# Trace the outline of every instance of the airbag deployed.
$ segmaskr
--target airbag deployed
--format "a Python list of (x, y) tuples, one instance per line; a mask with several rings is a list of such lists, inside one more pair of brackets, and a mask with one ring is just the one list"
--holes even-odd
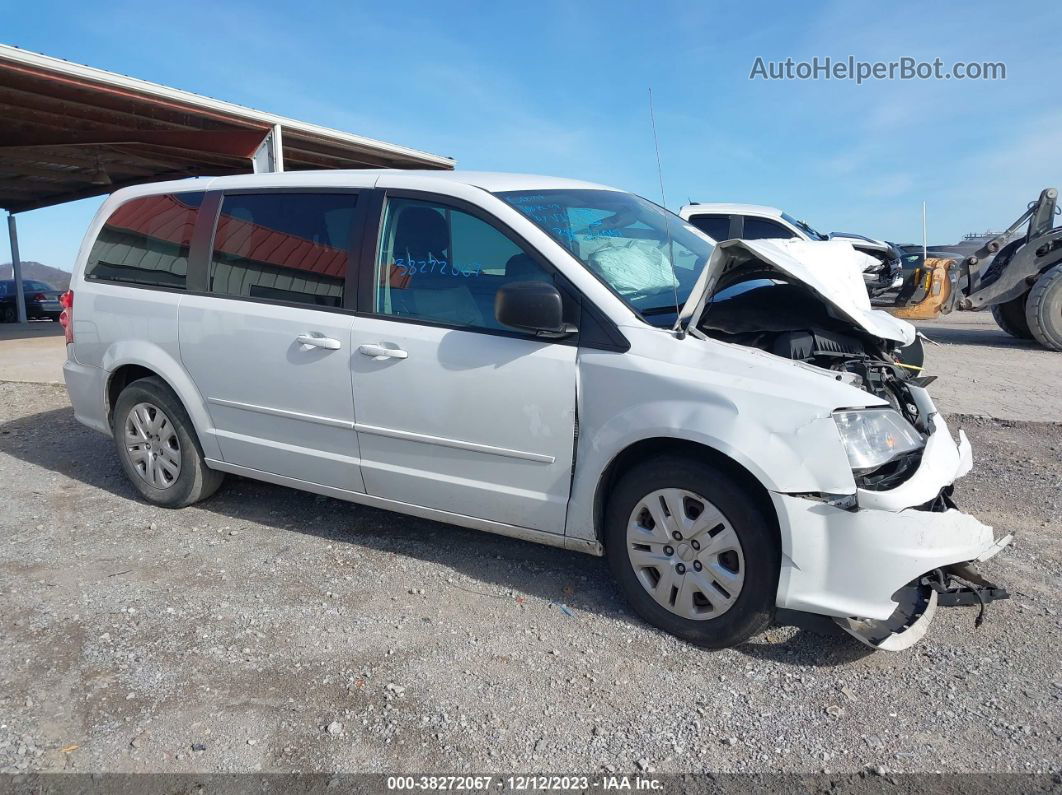
[(588, 259), (589, 266), (618, 291), (623, 297), (632, 302), (651, 296), (673, 291), (678, 286), (669, 261), (657, 247), (640, 245), (610, 246), (595, 251)]

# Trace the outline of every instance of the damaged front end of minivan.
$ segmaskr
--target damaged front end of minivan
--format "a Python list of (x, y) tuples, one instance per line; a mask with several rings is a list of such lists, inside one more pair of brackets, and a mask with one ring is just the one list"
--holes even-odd
[(834, 407), (833, 415), (852, 469), (853, 488), (847, 493), (771, 493), (783, 534), (783, 557), (779, 586), (779, 607), (829, 616), (846, 631), (873, 648), (900, 651), (922, 638), (938, 606), (971, 605), (979, 607), (978, 626), (988, 602), (1009, 597), (1006, 591), (980, 576), (973, 566), (997, 553), (1012, 540), (957, 509), (952, 499), (953, 483), (972, 468), (972, 448), (962, 430), (955, 441), (925, 388), (932, 381), (906, 353), (917, 338), (912, 325), (871, 308), (851, 246), (842, 242), (732, 241), (718, 245), (676, 323), (676, 332), (756, 349), (791, 361), (867, 393), (864, 405)]

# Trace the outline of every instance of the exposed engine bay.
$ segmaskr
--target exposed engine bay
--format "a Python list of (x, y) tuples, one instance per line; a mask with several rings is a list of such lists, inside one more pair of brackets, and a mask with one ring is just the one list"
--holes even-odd
[(852, 325), (848, 320), (834, 316), (822, 299), (803, 285), (787, 282), (774, 272), (733, 280), (717, 292), (701, 317), (698, 328), (710, 337), (763, 350), (778, 356), (804, 362), (845, 375), (845, 380), (887, 401), (918, 428), (917, 407), (912, 403), (904, 384), (919, 369), (903, 363), (897, 356), (898, 343), (873, 337)]
[[(919, 377), (920, 366), (902, 361), (902, 343), (872, 335), (838, 313), (812, 289), (763, 262), (752, 262), (723, 274), (699, 318), (697, 330), (706, 336), (726, 342), (755, 348), (777, 356), (797, 361), (835, 373), (837, 378), (885, 400), (925, 437), (932, 433), (933, 422), (909, 388), (909, 384), (925, 386), (933, 377)], [(889, 489), (903, 481), (919, 464), (920, 454), (911, 454), (873, 472), (861, 473), (858, 479), (860, 487), (871, 489)]]

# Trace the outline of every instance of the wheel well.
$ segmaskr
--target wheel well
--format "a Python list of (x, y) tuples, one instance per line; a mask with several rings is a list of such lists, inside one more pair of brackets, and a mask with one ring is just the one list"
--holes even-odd
[(604, 543), (604, 517), (608, 498), (616, 482), (629, 470), (649, 458), (667, 456), (683, 457), (711, 464), (724, 471), (735, 480), (745, 486), (759, 505), (765, 517), (772, 526), (777, 540), (781, 543), (777, 515), (767, 490), (749, 470), (728, 456), (713, 448), (689, 440), (661, 437), (638, 441), (620, 452), (609, 464), (599, 482), (595, 497), (594, 514), (595, 531), (599, 542)]
[(157, 373), (145, 367), (137, 365), (124, 365), (115, 370), (108, 383), (107, 392), (107, 401), (108, 422), (110, 422), (114, 407), (119, 396), (126, 386), (135, 381), (150, 377), (160, 377)]

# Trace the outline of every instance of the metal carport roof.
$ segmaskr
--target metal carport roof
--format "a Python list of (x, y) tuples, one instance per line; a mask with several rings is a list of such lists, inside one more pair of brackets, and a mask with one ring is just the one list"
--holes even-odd
[[(108, 193), (127, 185), (184, 177), (282, 170), (373, 168), (454, 169), (452, 159), (252, 109), (208, 97), (0, 44), (0, 207), (11, 214)], [(26, 322), (15, 216), (9, 214), (8, 223), (16, 291), (17, 319)]]
[(285, 170), (386, 167), (390, 168), (453, 169), (452, 159), (256, 110), (204, 96), (0, 44), (0, 208), (17, 212), (107, 193), (126, 185), (185, 176), (232, 174), (260, 170)]

